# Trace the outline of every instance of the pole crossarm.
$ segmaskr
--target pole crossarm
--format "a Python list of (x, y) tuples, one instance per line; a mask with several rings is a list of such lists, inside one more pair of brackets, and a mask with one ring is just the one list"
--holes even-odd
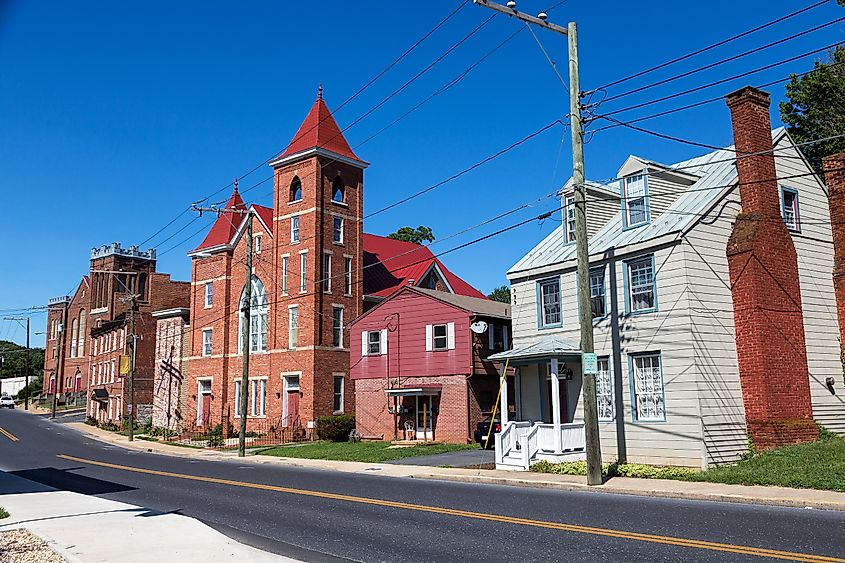
[(568, 35), (567, 28), (548, 22), (544, 18), (537, 16), (533, 16), (524, 12), (519, 11), (514, 7), (505, 6), (489, 0), (474, 0), (475, 4), (488, 8), (515, 18), (521, 21), (527, 22), (538, 26), (564, 35)]

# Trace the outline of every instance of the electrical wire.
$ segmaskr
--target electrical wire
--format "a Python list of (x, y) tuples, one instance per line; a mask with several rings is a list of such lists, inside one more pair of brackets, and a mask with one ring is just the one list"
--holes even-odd
[(830, 2), (832, 0), (823, 0), (771, 21), (723, 40), (657, 65), (630, 75), (605, 84), (592, 91), (603, 90), (656, 71), (714, 49), (772, 26)]

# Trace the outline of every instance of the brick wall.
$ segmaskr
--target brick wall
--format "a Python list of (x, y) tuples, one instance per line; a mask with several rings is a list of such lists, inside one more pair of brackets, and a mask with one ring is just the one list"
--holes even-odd
[[(727, 247), (740, 378), (748, 431), (757, 449), (764, 450), (787, 444), (815, 440), (818, 435), (812, 412), (797, 257), (791, 236), (781, 218), (778, 187), (773, 156), (768, 94), (749, 86), (727, 96), (726, 100), (731, 113), (736, 149), (742, 210), (733, 227)], [(763, 152), (755, 157), (742, 155)]]
[(156, 343), (155, 376), (153, 387), (152, 415), (153, 425), (181, 431), (183, 427), (188, 389), (184, 359), (184, 351), (188, 338), (188, 330), (187, 321), (184, 315), (178, 314), (174, 316), (157, 320)]
[(840, 331), (840, 350), (845, 343), (845, 153), (840, 153), (824, 158), (825, 180), (829, 190), (829, 206), (834, 248), (834, 263), (833, 276), (838, 320)]

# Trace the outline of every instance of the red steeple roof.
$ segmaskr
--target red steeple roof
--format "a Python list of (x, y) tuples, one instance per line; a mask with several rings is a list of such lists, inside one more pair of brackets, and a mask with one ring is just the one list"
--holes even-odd
[(316, 147), (321, 148), (352, 159), (359, 160), (350, 147), (322, 97), (322, 85), (318, 90), (318, 96), (308, 114), (297, 132), (283, 153), (273, 160), (283, 158)]
[[(220, 213), (212, 227), (203, 241), (195, 250), (199, 250), (229, 243), (243, 219), (241, 215), (236, 215), (229, 213)], [(238, 191), (236, 185), (231, 196), (223, 209), (240, 209), (245, 210), (246, 206)]]

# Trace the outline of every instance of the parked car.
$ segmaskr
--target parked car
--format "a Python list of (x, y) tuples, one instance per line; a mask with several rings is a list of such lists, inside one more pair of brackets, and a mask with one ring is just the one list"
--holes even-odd
[[(474, 436), (475, 441), (485, 448), (485, 442), (489, 433), (489, 441), (486, 445), (486, 449), (493, 449), (495, 446), (495, 433), (501, 432), (501, 423), (498, 416), (494, 419), (489, 416), (487, 416), (484, 421), (478, 422)], [(490, 429), (492, 423), (492, 432)]]
[(15, 405), (14, 400), (9, 396), (4, 396), (0, 397), (0, 408), (7, 408), (14, 409)]

